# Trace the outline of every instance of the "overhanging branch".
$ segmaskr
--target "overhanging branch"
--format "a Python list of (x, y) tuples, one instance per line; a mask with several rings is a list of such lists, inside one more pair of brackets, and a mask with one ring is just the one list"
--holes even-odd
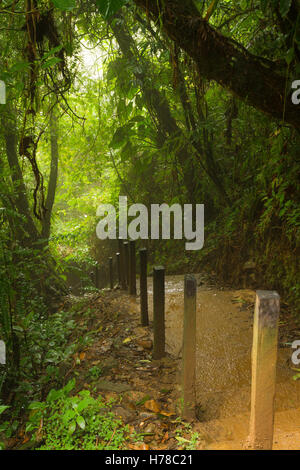
[(299, 110), (292, 102), (289, 96), (285, 98), (286, 88), (286, 77), (279, 74), (276, 65), (252, 54), (237, 43), (224, 36), (209, 25), (207, 21), (201, 18), (192, 0), (134, 0), (137, 5), (142, 8), (151, 19), (160, 22), (168, 36), (192, 58), (197, 65), (200, 74), (206, 78), (215, 81), (232, 92), (250, 105), (279, 120), (290, 124), (300, 130)]

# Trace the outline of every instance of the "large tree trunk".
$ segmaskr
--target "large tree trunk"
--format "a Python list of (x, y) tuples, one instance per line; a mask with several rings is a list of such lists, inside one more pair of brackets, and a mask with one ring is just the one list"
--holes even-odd
[(207, 79), (214, 80), (222, 86), (230, 90), (247, 103), (279, 120), (286, 122), (300, 130), (300, 121), (299, 110), (291, 101), (290, 96), (285, 97), (286, 85), (285, 73), (280, 74), (275, 64), (270, 61), (253, 55), (242, 46), (231, 39), (224, 36), (209, 25), (207, 21), (200, 17), (199, 13), (192, 0), (134, 0), (137, 5), (143, 8), (148, 15), (162, 25), (168, 36), (194, 60), (197, 65), (200, 74)]
[(20, 219), (20, 226), (18, 223), (19, 235), (26, 245), (34, 243), (38, 240), (39, 234), (32, 217), (31, 214), (26, 192), (26, 189), (18, 159), (17, 150), (17, 141), (15, 131), (12, 127), (6, 124), (4, 136), (8, 163), (11, 171), (11, 175), (14, 191), (14, 201), (17, 211), (22, 217), (22, 222)]
[[(197, 173), (196, 160), (201, 161), (202, 156), (199, 152), (199, 145), (197, 149), (197, 160), (191, 146), (187, 141), (187, 138), (173, 116), (168, 102), (163, 93), (152, 85), (148, 75), (151, 73), (151, 65), (145, 59), (141, 60), (136, 58), (133, 51), (137, 50), (133, 39), (123, 26), (124, 18), (119, 14), (115, 16), (121, 20), (116, 24), (112, 22), (111, 27), (121, 50), (125, 58), (130, 62), (135, 62), (139, 66), (135, 68), (134, 74), (139, 83), (147, 106), (151, 115), (153, 111), (159, 124), (158, 137), (158, 143), (162, 144), (165, 137), (173, 138), (176, 144), (175, 156), (180, 165), (183, 174), (184, 184), (186, 188), (190, 203), (196, 203), (199, 186), (199, 178), (197, 178)], [(212, 174), (202, 163), (202, 167), (206, 172), (216, 186), (222, 197), (228, 203), (228, 198), (224, 189), (216, 174)]]
[(17, 153), (17, 136), (13, 121), (7, 122), (2, 121), (7, 156), (13, 189), (13, 196), (7, 195), (3, 199), (21, 216), (16, 219), (8, 214), (7, 218), (9, 223), (13, 239), (18, 241), (21, 246), (37, 250), (35, 255), (39, 268), (38, 270), (40, 278), (36, 278), (36, 272), (32, 270), (32, 279), (36, 284), (39, 291), (48, 298), (55, 302), (61, 295), (66, 293), (66, 289), (62, 280), (57, 274), (55, 268), (56, 263), (49, 252), (44, 250), (48, 244), (50, 229), (50, 223), (51, 213), (54, 201), (57, 178), (58, 152), (57, 145), (57, 137), (54, 122), (52, 122), (51, 141), (51, 167), (47, 198), (47, 219), (41, 222), (43, 223), (42, 231), (38, 229), (34, 222), (29, 203), (25, 184)]
[(57, 122), (52, 112), (50, 120), (50, 130), (51, 152), (50, 174), (48, 186), (47, 195), (45, 206), (46, 208), (46, 213), (42, 225), (42, 238), (48, 240), (50, 235), (51, 221), (51, 216), (54, 203), (57, 184), (58, 170), (58, 135)]

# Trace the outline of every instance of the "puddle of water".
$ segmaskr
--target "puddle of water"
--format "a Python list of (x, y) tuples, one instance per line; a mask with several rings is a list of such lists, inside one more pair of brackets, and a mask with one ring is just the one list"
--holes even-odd
[[(250, 404), (252, 331), (254, 310), (251, 304), (255, 302), (255, 292), (249, 290), (223, 291), (200, 286), (197, 291), (197, 329), (196, 333), (197, 353), (196, 385), (197, 401), (200, 405), (202, 418), (205, 423), (201, 423), (202, 431), (216, 443), (209, 448), (242, 448), (248, 433)], [(292, 381), (293, 372), (289, 365), (292, 350), (279, 348), (278, 353), (276, 395), (275, 406), (276, 411), (275, 424), (274, 449), (287, 448), (300, 449), (300, 381)], [(177, 357), (181, 357), (183, 321), (183, 276), (166, 276), (166, 346), (169, 353)], [(153, 320), (153, 300), (152, 279), (148, 278), (149, 304), (149, 318)]]

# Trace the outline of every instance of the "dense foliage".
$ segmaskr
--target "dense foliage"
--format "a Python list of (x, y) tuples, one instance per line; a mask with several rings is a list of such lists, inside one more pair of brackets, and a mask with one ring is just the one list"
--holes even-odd
[[(67, 348), (67, 338), (72, 332), (72, 317), (66, 323), (64, 311), (56, 313), (61, 297), (67, 293), (66, 281), (75, 276), (81, 289), (91, 289), (96, 262), (104, 268), (115, 244), (96, 240), (96, 209), (100, 202), (117, 204), (119, 195), (126, 195), (132, 203), (205, 203), (205, 247), (200, 252), (186, 252), (181, 241), (149, 241), (150, 260), (167, 266), (168, 272), (208, 271), (228, 285), (276, 289), (299, 315), (300, 287), (299, 277), (300, 211), (299, 108), (291, 102), (292, 82), (300, 78), (300, 6), (296, 0), (177, 1), (119, 0), (76, 1), (72, 0), (0, 1), (0, 79), (6, 83), (6, 104), (0, 104), (0, 307), (0, 336), (7, 344), (7, 364), (0, 379), (0, 393), (5, 404), (27, 392), (29, 398), (45, 399), (45, 383), (38, 381), (44, 371), (50, 383), (62, 357), (74, 351)], [(86, 418), (93, 421), (96, 404), (88, 395), (55, 402), (47, 415), (49, 434), (48, 448), (53, 447), (57, 430), (52, 419), (59, 407), (65, 407), (60, 420), (69, 419), (75, 404), (88, 403)], [(78, 435), (66, 436), (65, 448), (85, 446), (77, 417)], [(111, 429), (103, 427), (103, 439), (109, 439)], [(114, 439), (123, 438), (116, 432)]]

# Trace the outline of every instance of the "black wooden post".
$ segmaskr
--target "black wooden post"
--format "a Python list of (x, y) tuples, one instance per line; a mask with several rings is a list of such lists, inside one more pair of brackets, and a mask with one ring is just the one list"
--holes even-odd
[(153, 267), (153, 311), (154, 333), (153, 358), (158, 359), (162, 358), (165, 354), (165, 268), (161, 266)]
[(119, 247), (120, 259), (121, 277), (121, 288), (124, 290), (126, 290), (126, 282), (124, 264), (124, 255), (123, 242), (120, 238), (118, 241)]
[(99, 266), (97, 261), (95, 268), (95, 286), (98, 290), (100, 282), (99, 275)]
[(183, 402), (183, 417), (189, 420), (195, 418), (195, 381), (196, 359), (196, 297), (197, 285), (196, 278), (192, 275), (186, 275), (184, 283), (184, 317), (183, 340), (183, 369), (182, 380)]
[(113, 289), (114, 285), (113, 278), (113, 259), (111, 256), (109, 259), (109, 275), (110, 285), (110, 289)]
[(129, 288), (129, 245), (128, 241), (124, 241), (123, 243), (124, 255), (124, 267), (125, 277), (128, 290)]
[(118, 286), (121, 287), (121, 272), (120, 257), (120, 253), (116, 253), (117, 272), (118, 274)]
[(131, 240), (129, 243), (129, 294), (132, 295), (136, 295), (136, 258), (135, 241)]
[(139, 250), (140, 258), (140, 300), (141, 318), (141, 322), (142, 326), (148, 326), (149, 322), (148, 315), (148, 304), (147, 281), (147, 248), (143, 248)]

